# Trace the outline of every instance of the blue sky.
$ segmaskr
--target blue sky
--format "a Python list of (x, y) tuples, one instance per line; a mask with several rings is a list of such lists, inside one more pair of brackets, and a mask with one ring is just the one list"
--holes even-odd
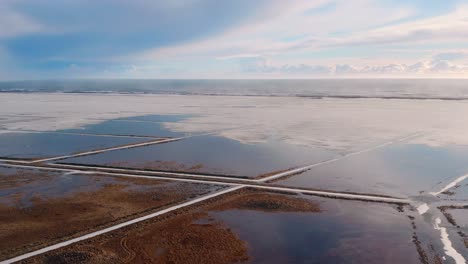
[(234, 1), (212, 0), (178, 0), (166, 1), (134, 0), (1, 0), (0, 5), (0, 80), (21, 79), (104, 78), (320, 78), (365, 77), (468, 77), (468, 2), (459, 0), (280, 0), (238, 0)]

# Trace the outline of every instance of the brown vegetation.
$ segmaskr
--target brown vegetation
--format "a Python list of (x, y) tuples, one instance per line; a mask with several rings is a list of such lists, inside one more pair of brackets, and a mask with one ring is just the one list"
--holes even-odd
[[(59, 197), (48, 197), (36, 192), (30, 200), (31, 206), (20, 206), (16, 203), (0, 203), (0, 259), (4, 259), (80, 235), (136, 217), (154, 211), (171, 204), (176, 203), (208, 190), (201, 188), (190, 188), (188, 184), (179, 183), (168, 186), (165, 182), (148, 179), (130, 179), (116, 178), (112, 184), (105, 184), (101, 189), (89, 191), (83, 190)], [(17, 192), (7, 197), (1, 199), (20, 199), (23, 194)], [(18, 173), (20, 182), (31, 182), (26, 175)], [(91, 184), (95, 184), (101, 177), (87, 176), (72, 176), (76, 177), (92, 177)], [(9, 180), (2, 184), (21, 186), (21, 183)], [(55, 179), (53, 177), (45, 177), (42, 181)], [(35, 175), (30, 175), (33, 180)]]
[(237, 237), (233, 231), (222, 223), (210, 217), (209, 211), (214, 211), (234, 209), (251, 210), (259, 210), (271, 212), (285, 211), (290, 212), (320, 212), (319, 205), (308, 200), (289, 195), (249, 190), (243, 190), (221, 197), (210, 200), (200, 205), (180, 210), (167, 215), (140, 223), (97, 237), (85, 242), (80, 243), (28, 260), (32, 263), (45, 263), (58, 259), (68, 259), (70, 263), (104, 263), (234, 263), (248, 260), (248, 245)]

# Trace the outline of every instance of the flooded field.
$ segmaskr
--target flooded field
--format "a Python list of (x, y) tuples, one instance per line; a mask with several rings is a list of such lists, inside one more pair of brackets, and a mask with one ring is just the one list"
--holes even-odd
[(454, 247), (459, 249), (459, 250), (465, 258), (468, 257), (468, 205), (452, 205), (448, 206), (443, 206), (439, 207), (440, 210), (449, 224), (447, 227), (447, 235), (452, 237), (451, 242), (454, 242)]
[(316, 167), (298, 175), (274, 182), (278, 184), (287, 186), (315, 188), (342, 191), (370, 193), (389, 195), (414, 196), (439, 189), (452, 180), (468, 172), (468, 147), (462, 146), (431, 147), (426, 145), (416, 144), (395, 144), (377, 150), (345, 158), (336, 162)]
[(315, 147), (296, 146), (272, 140), (268, 142), (255, 144), (247, 144), (219, 136), (197, 136), (173, 142), (138, 148), (109, 152), (100, 154), (61, 160), (60, 163), (67, 163), (110, 166), (169, 171), (202, 173), (246, 177), (259, 177), (276, 172), (320, 162), (335, 156), (334, 152)]
[(152, 220), (93, 239), (87, 243), (80, 243), (31, 259), (29, 263), (41, 263), (53, 260), (72, 260), (79, 257), (82, 262), (88, 263), (117, 260), (122, 263), (148, 262), (155, 263), (231, 263), (235, 262), (260, 263), (421, 263), (420, 258), (424, 256), (433, 263), (439, 258), (438, 245), (426, 241), (433, 235), (422, 226), (418, 226), (419, 236), (414, 237), (416, 233), (411, 221), (412, 212), (394, 205), (378, 204), (350, 201), (338, 201), (330, 199), (246, 190), (233, 194), (188, 211), (176, 214), (169, 218)]
[[(0, 104), (0, 158), (0, 189), (0, 259), (10, 263), (18, 260), (27, 263), (408, 263), (464, 264), (467, 258), (468, 181), (468, 141), (465, 117), (468, 107), (465, 101), (381, 99), (307, 98), (298, 97), (115, 95), (33, 95), (2, 95), (13, 100), (28, 102), (36, 112), (26, 111), (12, 103)], [(162, 137), (173, 138), (156, 143)]]
[(133, 138), (109, 137), (100, 137), (81, 135), (55, 134), (44, 133), (2, 133), (0, 136), (0, 157), (30, 159), (35, 159), (74, 154), (80, 152), (95, 150), (112, 147), (149, 141), (151, 139)]
[(450, 213), (453, 217), (458, 226), (463, 229), (463, 230), (468, 231), (468, 207), (464, 208), (462, 208), (454, 209), (450, 210)]
[(194, 184), (171, 182), (148, 179), (125, 178), (88, 174), (80, 174), (60, 173), (41, 170), (35, 170), (13, 169), (0, 167), (0, 259), (5, 259), (74, 237), (91, 231), (96, 230), (152, 212), (197, 196), (218, 190), (222, 187), (200, 184)]
[(147, 115), (146, 116), (130, 117), (104, 121), (97, 124), (87, 125), (82, 128), (62, 130), (64, 132), (77, 133), (100, 134), (124, 135), (135, 136), (162, 137), (181, 137), (186, 135), (186, 133), (172, 131), (165, 127), (165, 123), (176, 122), (181, 121), (188, 117), (173, 115), (175, 116)]
[(455, 185), (454, 187), (447, 190), (438, 195), (441, 199), (449, 201), (466, 202), (468, 202), (468, 181), (466, 178), (465, 180)]

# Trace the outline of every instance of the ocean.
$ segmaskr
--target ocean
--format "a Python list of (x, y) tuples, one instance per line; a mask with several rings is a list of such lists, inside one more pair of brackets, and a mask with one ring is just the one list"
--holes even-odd
[(243, 96), (274, 96), (297, 97), (380, 98), (442, 99), (451, 100), (468, 99), (468, 79), (319, 79), (297, 80), (168, 80), (54, 80), (0, 82), (0, 93), (38, 93), (106, 93), (129, 94), (168, 94), (191, 95), (220, 95)]

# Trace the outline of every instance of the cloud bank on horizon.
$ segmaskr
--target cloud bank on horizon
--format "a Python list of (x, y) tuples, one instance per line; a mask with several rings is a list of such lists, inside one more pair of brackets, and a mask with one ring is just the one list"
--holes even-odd
[(137, 0), (133, 1), (119, 0), (1, 0), (0, 5), (0, 80), (20, 79), (69, 78), (308, 78), (333, 77), (468, 77), (468, 2), (461, 0), (295, 0), (288, 1), (278, 0), (171, 0), (163, 1)]

